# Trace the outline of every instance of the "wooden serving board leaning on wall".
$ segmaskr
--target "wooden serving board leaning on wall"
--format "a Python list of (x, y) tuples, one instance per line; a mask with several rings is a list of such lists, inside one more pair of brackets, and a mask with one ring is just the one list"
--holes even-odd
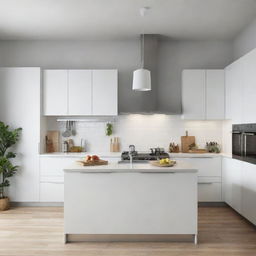
[(188, 153), (189, 151), (189, 147), (191, 144), (195, 144), (195, 136), (188, 136), (188, 132), (186, 130), (186, 136), (181, 136), (181, 149), (182, 153)]

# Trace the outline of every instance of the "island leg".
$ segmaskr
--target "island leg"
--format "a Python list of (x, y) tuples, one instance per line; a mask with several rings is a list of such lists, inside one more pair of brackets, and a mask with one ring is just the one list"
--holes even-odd
[(196, 233), (194, 236), (194, 244), (197, 244), (198, 242), (198, 238)]

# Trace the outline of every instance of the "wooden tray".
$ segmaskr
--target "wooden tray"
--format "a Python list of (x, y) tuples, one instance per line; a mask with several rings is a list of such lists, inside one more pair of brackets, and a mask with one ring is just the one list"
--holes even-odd
[(78, 163), (84, 166), (95, 166), (104, 165), (108, 165), (108, 161), (104, 160), (94, 161), (83, 161), (79, 160), (81, 161), (77, 161)]
[(176, 163), (166, 164), (160, 164), (159, 161), (150, 161), (150, 164), (154, 166), (161, 167), (172, 167), (177, 163), (175, 162)]

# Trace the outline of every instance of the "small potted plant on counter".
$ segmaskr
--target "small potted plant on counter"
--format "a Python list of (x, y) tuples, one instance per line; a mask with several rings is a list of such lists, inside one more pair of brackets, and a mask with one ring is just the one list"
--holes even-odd
[(6, 125), (2, 122), (0, 122), (0, 211), (1, 211), (9, 209), (9, 199), (5, 194), (5, 188), (11, 185), (10, 184), (9, 178), (13, 176), (16, 172), (18, 170), (18, 166), (16, 166), (11, 163), (11, 159), (15, 158), (16, 154), (10, 150), (11, 147), (16, 144), (19, 139), (20, 133), (22, 129), (20, 128), (14, 129), (10, 129), (8, 125)]

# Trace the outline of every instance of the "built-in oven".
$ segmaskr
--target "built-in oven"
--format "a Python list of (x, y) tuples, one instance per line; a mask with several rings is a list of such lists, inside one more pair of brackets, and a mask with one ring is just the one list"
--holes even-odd
[(232, 138), (232, 152), (234, 157), (247, 162), (256, 163), (256, 124), (243, 124), (239, 125), (233, 125)]

